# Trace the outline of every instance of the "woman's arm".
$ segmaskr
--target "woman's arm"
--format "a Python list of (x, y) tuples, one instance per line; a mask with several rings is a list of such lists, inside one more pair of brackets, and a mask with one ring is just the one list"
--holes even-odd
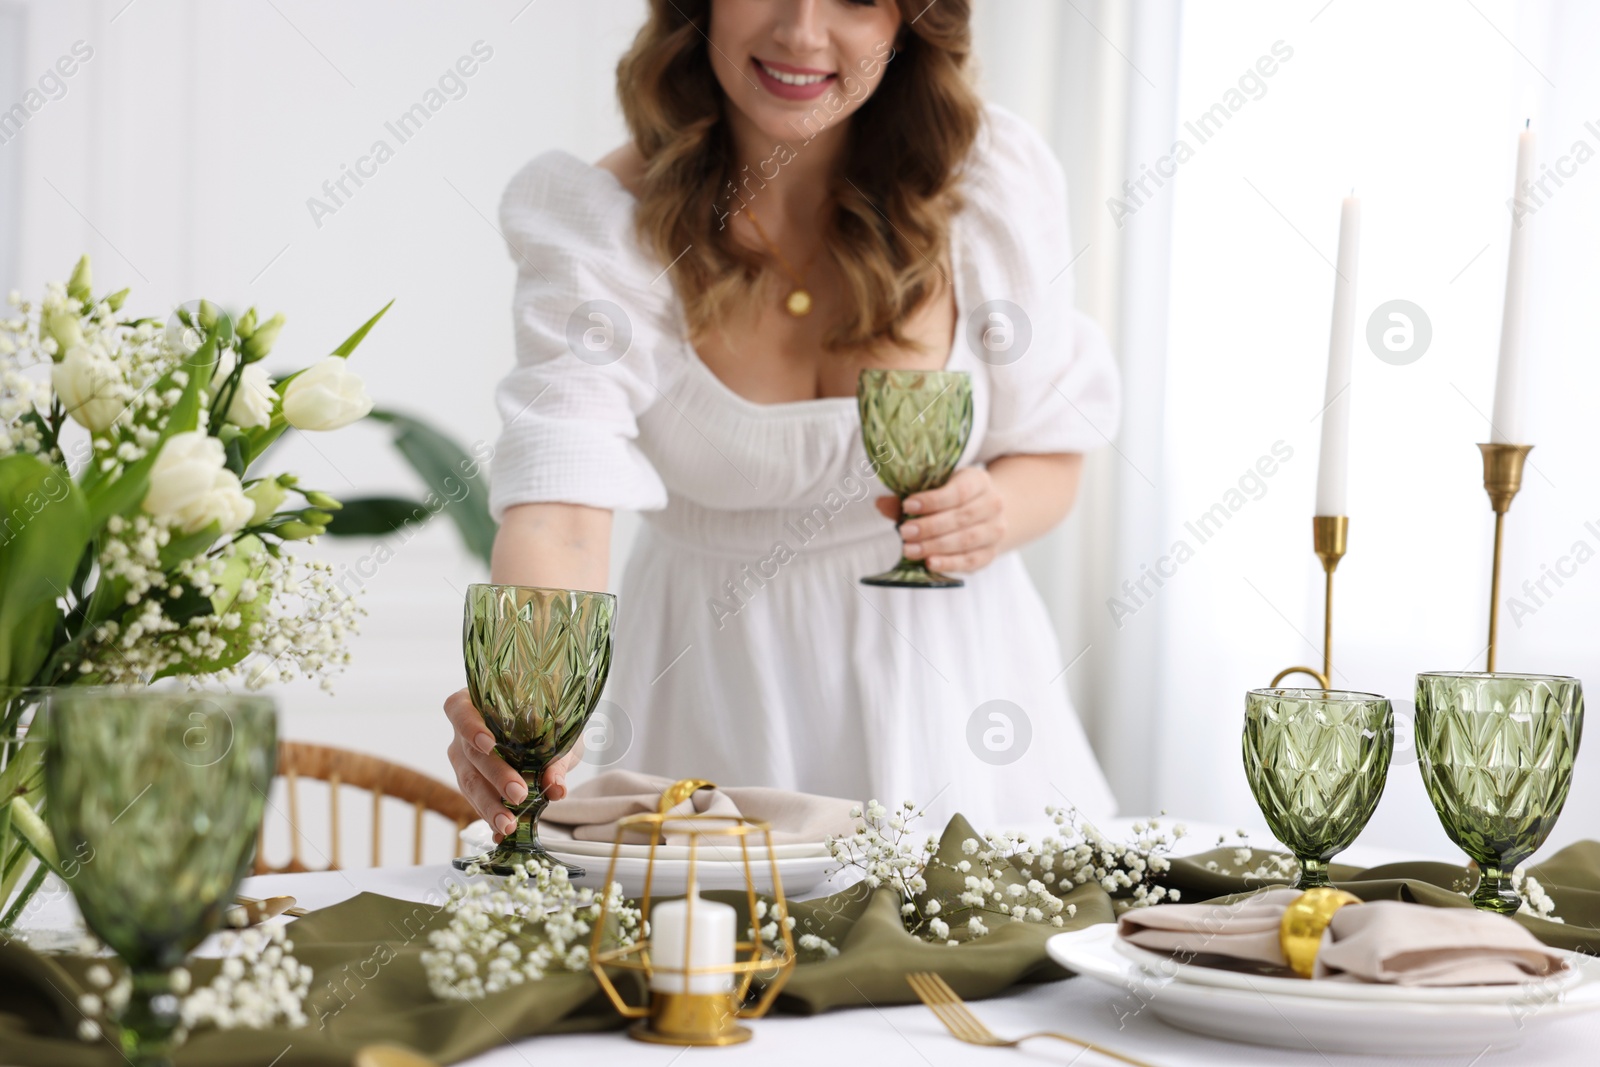
[[(490, 579), (496, 583), (598, 591), (606, 589), (609, 562), (612, 513), (607, 510), (569, 504), (526, 504), (507, 509), (493, 545)], [(493, 751), (494, 741), (465, 689), (450, 695), (444, 709), (455, 731), (448, 752), (462, 792), (500, 837), (512, 831), (516, 823), (501, 801), (520, 803), (527, 795), (526, 783)], [(547, 795), (556, 800), (565, 794), (564, 776), (579, 757), (575, 751), (545, 771), (543, 782)]]
[[(1055, 527), (1069, 512), (1076, 497), (1082, 470), (1082, 455), (1078, 453), (1057, 454), (1021, 454), (998, 457), (985, 467), (969, 467), (956, 472), (943, 487), (911, 496), (903, 503), (907, 519), (900, 529), (907, 558), (924, 559), (933, 570), (950, 573), (972, 572), (986, 566), (998, 555), (1036, 539)], [(893, 497), (879, 499), (880, 509), (891, 518), (897, 517), (900, 511)]]

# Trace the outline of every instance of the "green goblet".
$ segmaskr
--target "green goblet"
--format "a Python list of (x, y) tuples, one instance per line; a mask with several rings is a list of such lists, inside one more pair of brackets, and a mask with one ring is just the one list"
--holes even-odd
[(48, 821), (60, 855), (78, 858), (69, 885), (87, 926), (126, 963), (133, 988), (118, 1018), (120, 1052), (136, 1067), (166, 1066), (181, 1037), (179, 1003), (170, 975), (195, 947), (218, 926), (248, 868), (276, 760), (275, 703), (269, 697), (67, 687), (51, 692), (46, 707), (44, 771)]
[(1438, 672), (1416, 676), (1416, 747), (1423, 781), (1447, 834), (1480, 867), (1480, 880), (1471, 900), (1479, 908), (1503, 914), (1515, 914), (1521, 903), (1510, 873), (1541, 846), (1560, 815), (1569, 790), (1582, 730), (1583, 704), (1581, 682), (1569, 677), (1496, 673)]
[(1243, 746), (1245, 769), (1253, 793), (1274, 836), (1294, 853), (1301, 869), (1297, 889), (1329, 885), (1327, 863), (1357, 838), (1373, 814), (1384, 789), (1393, 748), (1393, 714), (1389, 700), (1375, 694), (1315, 689), (1259, 689), (1247, 693)]
[[(860, 373), (857, 396), (864, 446), (877, 464), (878, 478), (903, 501), (910, 495), (944, 485), (952, 473), (966, 445), (972, 427), (972, 383), (966, 372), (868, 369)], [(961, 579), (933, 572), (924, 561), (902, 557), (891, 570), (861, 579), (862, 584), (918, 588), (955, 588), (964, 585)]]
[(488, 854), (457, 858), (454, 865), (462, 870), (473, 865), (502, 876), (531, 861), (566, 867), (572, 877), (581, 877), (586, 871), (548, 855), (538, 839), (538, 818), (549, 802), (541, 782), (543, 772), (576, 744), (599, 698), (611, 664), (616, 597), (603, 593), (506, 585), (476, 584), (469, 586), (465, 602), (463, 644), (469, 693), (496, 742), (496, 752), (522, 776), (529, 792), (522, 803), (504, 805), (517, 817), (517, 829)]

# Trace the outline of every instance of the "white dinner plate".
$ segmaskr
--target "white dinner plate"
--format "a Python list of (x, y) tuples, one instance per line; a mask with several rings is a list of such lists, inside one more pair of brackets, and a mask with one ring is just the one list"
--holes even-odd
[(1571, 960), (1580, 977), (1568, 988), (1531, 997), (1520, 987), (1508, 989), (1497, 1002), (1423, 1003), (1407, 999), (1365, 1000), (1275, 992), (1266, 977), (1245, 976), (1242, 989), (1180, 981), (1150, 973), (1115, 948), (1116, 928), (1112, 923), (1099, 925), (1057, 935), (1047, 941), (1047, 951), (1057, 963), (1114, 991), (1114, 1008), (1121, 1017), (1146, 1010), (1170, 1026), (1226, 1040), (1327, 1053), (1478, 1056), (1487, 1048), (1510, 1048), (1557, 1020), (1600, 1010), (1600, 961), (1579, 954)]
[[(792, 899), (804, 899), (821, 885), (838, 865), (830, 856), (777, 859), (778, 874), (785, 896)], [(696, 864), (696, 882), (702, 890), (738, 890), (746, 887), (743, 863), (700, 860)], [(654, 896), (677, 895), (687, 891), (688, 861), (657, 859), (651, 892)], [(628, 897), (642, 895), (648, 860), (619, 857), (613, 877)], [(560, 849), (546, 845), (551, 854), (564, 861), (582, 866), (587, 873), (574, 881), (579, 885), (599, 888), (605, 877), (609, 862), (606, 858), (564, 854)], [(774, 892), (771, 864), (752, 862), (750, 870), (757, 891), (766, 894)]]
[(1293, 996), (1307, 996), (1360, 1001), (1409, 1001), (1419, 1003), (1485, 1003), (1502, 1004), (1519, 997), (1540, 1003), (1583, 981), (1583, 973), (1573, 961), (1578, 954), (1569, 954), (1570, 967), (1554, 975), (1514, 985), (1411, 986), (1357, 981), (1309, 981), (1297, 978), (1253, 974), (1214, 967), (1182, 964), (1168, 955), (1138, 947), (1119, 937), (1113, 940), (1113, 947), (1148, 973), (1192, 984)]
[[(776, 844), (770, 849), (752, 844), (747, 850), (752, 862), (765, 861), (770, 855), (780, 859), (822, 857), (829, 856), (825, 843)], [(542, 839), (548, 848), (559, 848), (568, 853), (609, 858), (613, 849), (613, 842), (582, 840), (547, 835)], [(740, 849), (736, 840), (729, 838), (703, 839), (698, 848), (698, 857), (734, 861), (740, 860)], [(656, 859), (688, 860), (689, 846), (660, 844), (656, 848)], [(647, 858), (650, 853), (650, 845), (625, 843), (617, 847), (620, 856), (632, 858)]]
[[(801, 899), (817, 889), (840, 864), (820, 846), (793, 845), (773, 847), (779, 875), (786, 898)], [(552, 856), (584, 869), (585, 875), (574, 880), (579, 885), (598, 889), (605, 877), (610, 858), (610, 846), (595, 848), (602, 843), (543, 838), (543, 844)], [(745, 885), (744, 866), (736, 849), (728, 853), (729, 859), (714, 858), (711, 852), (702, 852), (696, 862), (696, 881), (703, 890), (743, 889)], [(686, 891), (689, 864), (687, 846), (658, 846), (652, 895), (677, 895)], [(648, 864), (649, 846), (625, 845), (613, 876), (628, 897), (641, 896)], [(765, 850), (751, 849), (750, 870), (758, 892), (773, 892), (772, 866)], [(488, 851), (493, 843), (487, 824), (480, 822), (463, 829), (461, 837), (466, 855)], [(787, 854), (786, 850), (800, 851), (799, 855)]]
[[(747, 850), (752, 862), (765, 862), (771, 854), (779, 859), (821, 857), (829, 856), (825, 842), (777, 844), (770, 849), (752, 843)], [(558, 849), (565, 854), (610, 858), (614, 844), (609, 841), (581, 840), (545, 832), (541, 833), (542, 843), (550, 850)], [(702, 838), (697, 854), (702, 858), (740, 861), (740, 851), (735, 838)], [(480, 820), (463, 827), (459, 837), (468, 853), (483, 852), (492, 847), (492, 834), (486, 822)], [(687, 845), (660, 844), (655, 851), (657, 860), (688, 860), (690, 851)], [(646, 859), (650, 853), (650, 845), (625, 843), (618, 847), (619, 856)]]

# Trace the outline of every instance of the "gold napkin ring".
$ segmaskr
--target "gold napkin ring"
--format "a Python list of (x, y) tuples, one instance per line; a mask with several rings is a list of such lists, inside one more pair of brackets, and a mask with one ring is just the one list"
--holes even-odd
[(1312, 978), (1316, 958), (1325, 932), (1337, 910), (1345, 905), (1363, 903), (1360, 898), (1348, 892), (1331, 887), (1319, 887), (1306, 890), (1287, 906), (1280, 923), (1280, 945), (1291, 969), (1302, 978)]
[(715, 783), (706, 780), (694, 779), (686, 779), (675, 782), (663, 791), (658, 802), (658, 814), (665, 814), (701, 789), (716, 788)]

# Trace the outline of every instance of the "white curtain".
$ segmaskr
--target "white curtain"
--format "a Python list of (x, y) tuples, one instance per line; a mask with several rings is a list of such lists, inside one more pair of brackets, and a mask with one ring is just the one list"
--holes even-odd
[(1063, 528), (1027, 550), (1026, 557), (1052, 611), (1069, 668), (1061, 684), (1067, 685), (1124, 810), (1150, 810), (1155, 798), (1148, 740), (1158, 707), (1154, 665), (1160, 657), (1160, 631), (1154, 611), (1115, 621), (1104, 607), (1125, 575), (1138, 575), (1138, 562), (1159, 554), (1163, 510), (1162, 477), (1168, 268), (1172, 198), (1158, 196), (1134, 214), (1118, 219), (1107, 202), (1125, 196), (1121, 184), (1170, 148), (1178, 94), (1178, 0), (1132, 3), (1125, 0), (991, 0), (977, 8), (976, 35), (985, 96), (1022, 113), (1052, 142), (1067, 172), (1074, 247), (1061, 250), (1061, 264), (1072, 263), (1076, 304), (1104, 327), (1120, 360), (1125, 395), (1122, 428), (1115, 441), (1089, 457), (1080, 504)]
[[(1338, 570), (1334, 638), (1336, 684), (1390, 695), (1400, 712), (1397, 756), (1384, 801), (1364, 841), (1452, 856), (1422, 789), (1410, 743), (1410, 697), (1418, 670), (1482, 668), (1492, 525), (1475, 443), (1486, 438), (1504, 286), (1515, 135), (1529, 117), (1541, 140), (1528, 320), (1525, 435), (1537, 447), (1508, 523), (1499, 666), (1600, 678), (1600, 478), (1594, 474), (1600, 370), (1590, 313), (1600, 273), (1600, 74), (1588, 47), (1600, 34), (1600, 8), (1574, 0), (1396, 4), (1373, 0), (1207, 3), (1177, 4), (988, 2), (978, 9), (987, 94), (1025, 114), (1047, 134), (1069, 170), (1079, 305), (1106, 326), (1119, 352), (1127, 391), (1122, 434), (1092, 461), (1081, 507), (1064, 529), (1027, 553), (1059, 623), (1073, 694), (1125, 809), (1260, 825), (1241, 770), (1238, 733), (1244, 693), (1288, 665), (1320, 661), (1322, 581), (1309, 538), (1340, 202), (1354, 185), (1363, 202), (1350, 468), (1350, 551)], [(1421, 306), (1433, 330), (1430, 349), (1408, 366), (1381, 361), (1364, 340), (1368, 319), (1395, 298)], [(1589, 747), (1552, 844), (1600, 832), (1600, 755)], [(1241, 503), (1221, 531), (1191, 531), (1197, 518), (1221, 502)], [(1182, 541), (1194, 553), (1159, 582), (1145, 576)], [(1119, 230), (1106, 208), (1112, 196), (1135, 209)], [(1126, 193), (1123, 183), (1163, 169), (1176, 174)]]

